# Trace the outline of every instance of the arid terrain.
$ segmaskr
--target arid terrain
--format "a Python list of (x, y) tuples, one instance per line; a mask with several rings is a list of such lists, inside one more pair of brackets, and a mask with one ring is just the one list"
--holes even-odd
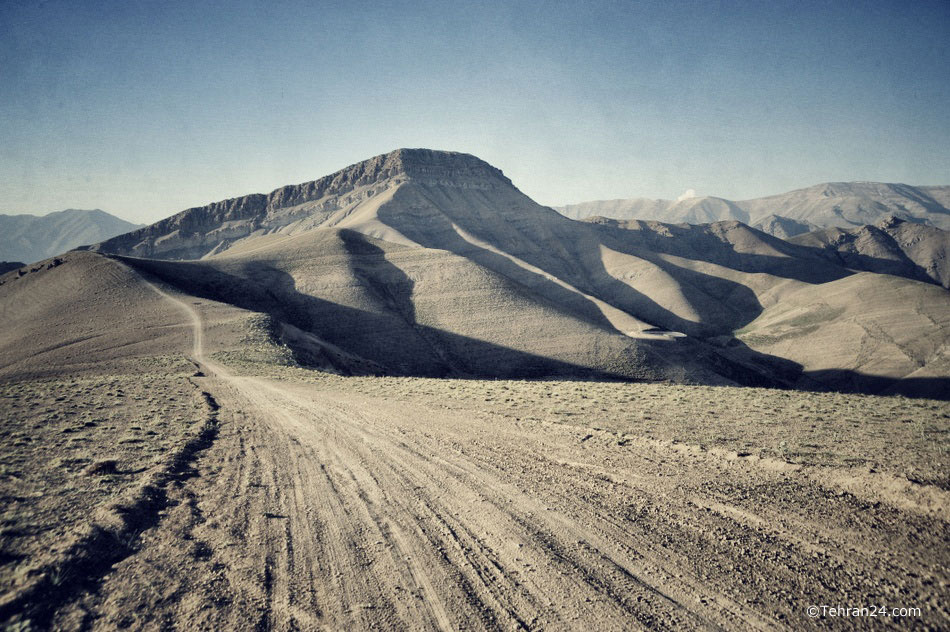
[[(808, 618), (808, 605), (914, 607), (913, 624), (935, 630), (948, 624), (947, 458), (950, 404), (925, 399), (648, 383), (347, 377), (293, 367), (286, 350), (270, 341), (260, 319), (218, 304), (177, 295), (139, 278), (125, 277), (125, 292), (151, 293), (149, 309), (168, 332), (161, 355), (141, 355), (132, 368), (102, 375), (100, 365), (4, 376), (3, 617), (23, 629), (169, 629), (542, 629), (822, 629), (830, 621)], [(90, 257), (124, 277), (131, 271), (100, 256), (76, 253), (61, 268)], [(90, 357), (113, 348), (105, 320), (96, 346), (84, 350)], [(846, 627), (878, 629), (882, 619), (847, 619)]]
[[(0, 618), (9, 629), (112, 630), (510, 629), (631, 630), (946, 629), (950, 624), (950, 403), (946, 393), (950, 299), (940, 281), (851, 268), (816, 248), (780, 240), (733, 221), (692, 227), (651, 222), (574, 222), (534, 204), (491, 167), (472, 157), (402, 150), (355, 166), (316, 182), (194, 209), (87, 250), (70, 252), (0, 275), (0, 414)], [(838, 616), (834, 608), (871, 608), (880, 616)]]

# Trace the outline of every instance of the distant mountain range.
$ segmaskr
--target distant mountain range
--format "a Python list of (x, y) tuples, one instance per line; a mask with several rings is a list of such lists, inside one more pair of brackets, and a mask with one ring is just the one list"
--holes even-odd
[(41, 216), (27, 215), (0, 215), (0, 260), (29, 263), (62, 253), (78, 246), (92, 244), (135, 229), (142, 225), (131, 223), (98, 209), (90, 210), (69, 209)]
[(876, 224), (889, 216), (950, 231), (950, 186), (911, 186), (903, 184), (864, 182), (827, 183), (768, 197), (742, 201), (733, 201), (715, 197), (691, 197), (674, 200), (657, 200), (641, 198), (584, 202), (555, 208), (562, 214), (574, 220), (597, 216), (625, 220), (636, 219), (678, 223), (698, 224), (729, 220), (737, 220), (777, 237), (786, 238), (821, 229), (834, 227), (847, 229)]

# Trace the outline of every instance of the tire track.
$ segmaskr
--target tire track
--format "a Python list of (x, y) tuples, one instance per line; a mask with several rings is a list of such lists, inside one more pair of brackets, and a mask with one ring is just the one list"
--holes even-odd
[[(902, 514), (891, 508), (860, 505), (854, 497), (835, 495), (803, 476), (636, 442), (628, 445), (552, 425), (471, 420), (455, 413), (234, 374), (205, 356), (202, 323), (197, 309), (151, 284), (154, 290), (180, 307), (195, 331), (193, 355), (226, 420), (212, 460), (217, 470), (192, 482), (199, 511), (215, 521), (193, 530), (210, 548), (209, 563), (227, 577), (229, 604), (206, 619), (220, 628), (275, 630), (310, 629), (586, 629), (611, 630), (648, 629), (820, 629), (824, 622), (806, 617), (805, 606), (812, 604), (880, 603), (882, 595), (901, 595), (903, 605), (926, 604), (933, 628), (950, 619), (936, 587), (950, 585), (946, 518)], [(178, 601), (150, 606), (183, 628), (202, 612), (201, 605)], [(879, 627), (877, 621), (851, 619), (855, 628)], [(895, 557), (892, 540), (905, 548)]]

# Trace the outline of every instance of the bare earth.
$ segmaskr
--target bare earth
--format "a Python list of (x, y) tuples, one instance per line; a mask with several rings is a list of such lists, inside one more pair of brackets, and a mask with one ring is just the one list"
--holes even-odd
[[(68, 564), (40, 566), (46, 574), (9, 578), (0, 609), (14, 626), (67, 629), (575, 629), (579, 630), (706, 629), (946, 628), (950, 623), (946, 436), (950, 409), (945, 402), (837, 395), (808, 395), (769, 390), (580, 382), (503, 382), (337, 377), (290, 368), (222, 361), (207, 352), (202, 317), (192, 304), (152, 286), (192, 324), (198, 376), (178, 376), (178, 382), (210, 395), (215, 430), (154, 484), (160, 498), (137, 508), (158, 512), (152, 522), (115, 531), (127, 540), (109, 559), (71, 576)], [(807, 616), (807, 606), (920, 608), (906, 618)], [(180, 413), (200, 423), (199, 401)], [(32, 580), (49, 590), (31, 593), (25, 588)]]

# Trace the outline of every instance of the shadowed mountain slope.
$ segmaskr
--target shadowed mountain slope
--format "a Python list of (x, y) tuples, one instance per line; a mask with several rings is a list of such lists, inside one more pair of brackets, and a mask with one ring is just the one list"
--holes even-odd
[(876, 225), (847, 230), (838, 228), (830, 228), (798, 236), (790, 240), (792, 243), (820, 250), (829, 260), (852, 269), (889, 274), (935, 283), (950, 288), (950, 232), (929, 226), (904, 221), (895, 217), (887, 217)]
[(0, 259), (29, 262), (37, 261), (83, 245), (92, 244), (134, 229), (139, 226), (99, 210), (83, 210), (69, 209), (41, 216), (25, 215), (0, 215)]
[(178, 262), (123, 258), (123, 262), (186, 293), (271, 315), (283, 340), (303, 364), (343, 372), (431, 376), (536, 377), (559, 376), (625, 379), (689, 379), (712, 383), (760, 383), (766, 380), (752, 369), (723, 357), (713, 369), (695, 355), (716, 355), (708, 346), (690, 340), (681, 344), (661, 337), (640, 340), (618, 333), (604, 318), (587, 318), (537, 292), (464, 257), (442, 250), (412, 247), (379, 240), (349, 229), (326, 228), (285, 236), (271, 235), (202, 261)]
[[(286, 341), (304, 362), (351, 372), (370, 371), (417, 375), (602, 375), (815, 386), (811, 368), (824, 365), (806, 353), (803, 362), (756, 349), (733, 337), (779, 304), (788, 307), (808, 296), (806, 291), (853, 277), (847, 263), (816, 246), (786, 242), (733, 220), (696, 226), (652, 222), (572, 221), (523, 195), (499, 170), (470, 155), (426, 150), (400, 150), (362, 162), (316, 181), (188, 210), (159, 223), (96, 245), (97, 251), (135, 257), (126, 263), (185, 292), (271, 315)], [(947, 293), (932, 295), (914, 282), (876, 274), (864, 283), (898, 283), (907, 297), (920, 295), (939, 306)], [(859, 366), (883, 371), (878, 389), (917, 370), (884, 359)], [(870, 251), (864, 269), (887, 265), (888, 258)], [(947, 340), (946, 323), (934, 323), (933, 341)], [(894, 339), (895, 320), (871, 335)], [(868, 353), (886, 356), (897, 352), (883, 344)], [(180, 263), (147, 260), (203, 259)]]

